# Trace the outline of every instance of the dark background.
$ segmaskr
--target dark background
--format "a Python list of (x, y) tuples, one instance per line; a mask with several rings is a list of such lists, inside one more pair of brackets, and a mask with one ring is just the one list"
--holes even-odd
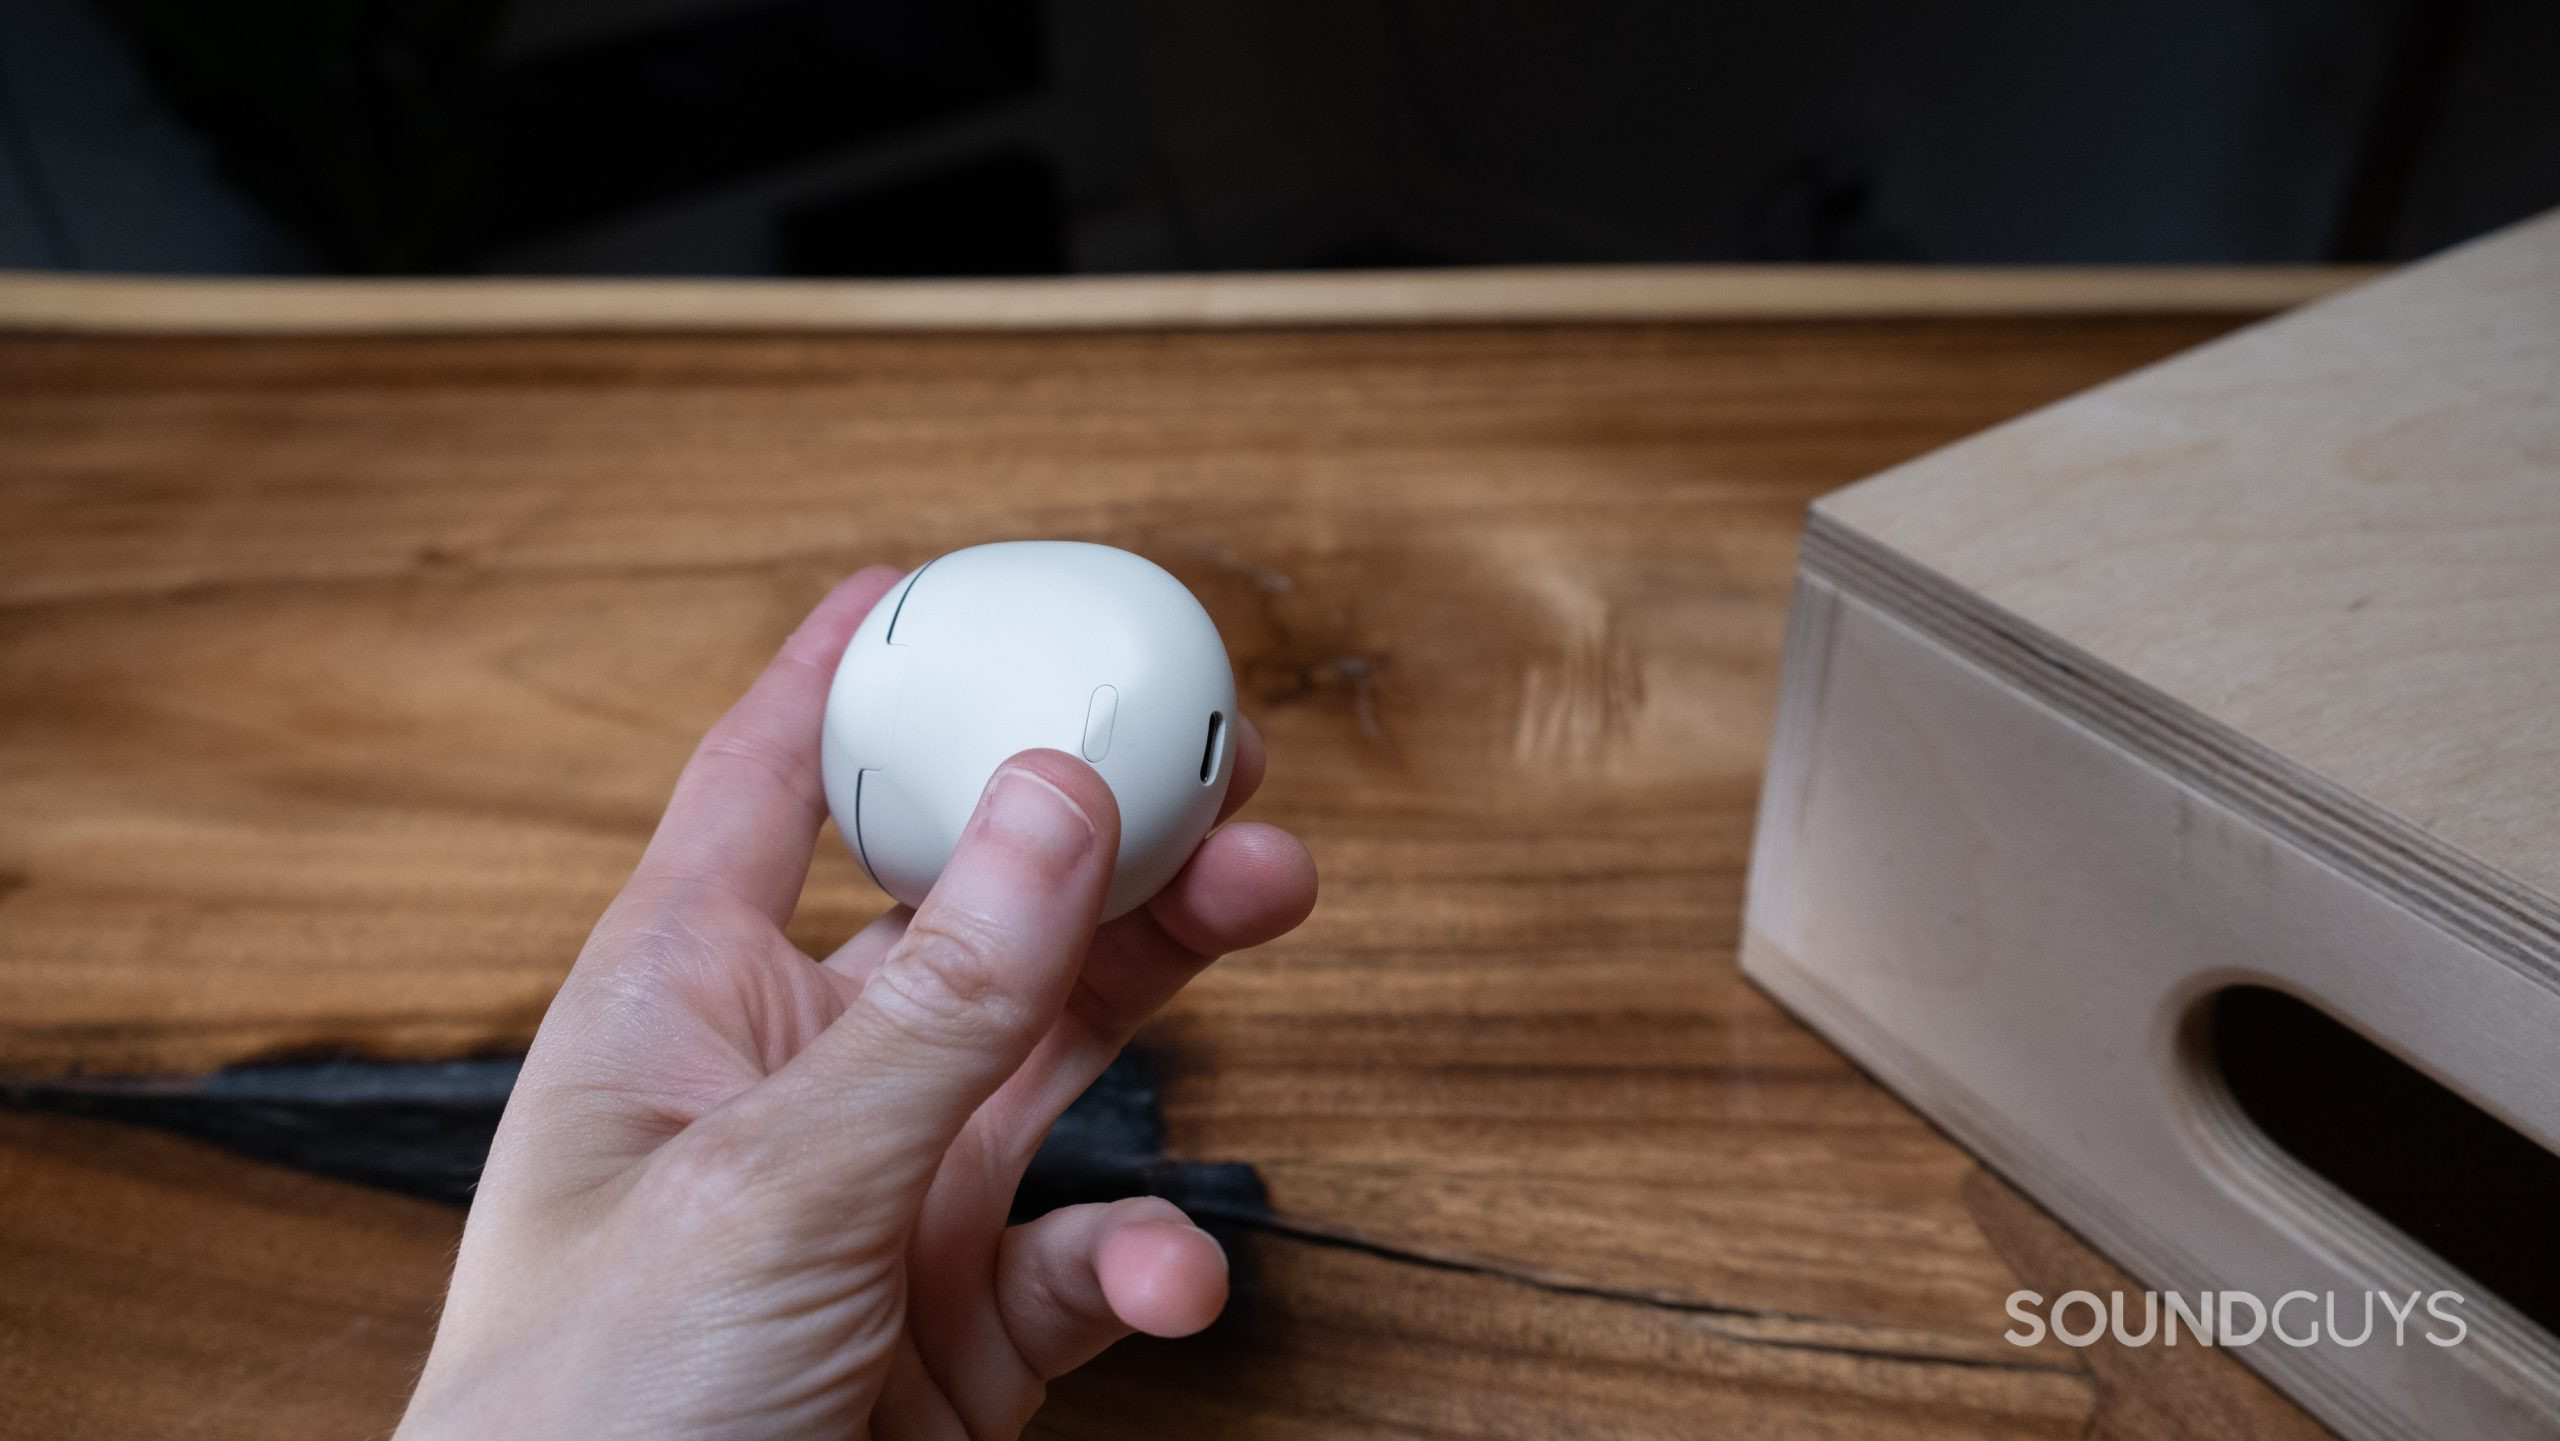
[(2408, 258), (2560, 203), (2560, 4), (2552, 0), (2149, 0), (1816, 0), (1803, 4), (1261, 0), (7, 0), (0, 4), (0, 266), (191, 272), (929, 275), (1633, 261), (2318, 262)]

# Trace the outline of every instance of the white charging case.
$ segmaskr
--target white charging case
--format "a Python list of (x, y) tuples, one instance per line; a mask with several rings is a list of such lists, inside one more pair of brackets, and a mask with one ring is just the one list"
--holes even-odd
[(868, 875), (900, 903), (918, 905), (938, 877), (994, 770), (1015, 753), (1044, 746), (1085, 758), (1111, 787), (1121, 814), (1121, 843), (1103, 917), (1130, 912), (1169, 882), (1212, 827), (1231, 775), (1237, 698), (1228, 657), (1212, 619), (1182, 582), (1140, 555), (1086, 542), (1027, 541), (978, 546), (946, 554), (907, 575), (875, 606), (848, 645), (832, 683), (823, 725), (822, 766), (829, 809)]

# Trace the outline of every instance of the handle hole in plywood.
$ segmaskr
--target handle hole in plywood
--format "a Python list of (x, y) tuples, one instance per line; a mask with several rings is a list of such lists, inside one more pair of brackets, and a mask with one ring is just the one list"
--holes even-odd
[(2560, 1331), (2560, 1156), (2312, 1004), (2271, 986), (2237, 985), (2213, 993), (2200, 1006), (2188, 1056), (2235, 1113), (2229, 1119), (2321, 1179), (2439, 1264), (2429, 1269), (2454, 1269), (2547, 1334)]
[(1200, 782), (1205, 785), (1213, 781), (1219, 770), (1220, 753), (1225, 731), (1223, 713), (1212, 712), (1208, 719), (1206, 736), (1199, 774)]

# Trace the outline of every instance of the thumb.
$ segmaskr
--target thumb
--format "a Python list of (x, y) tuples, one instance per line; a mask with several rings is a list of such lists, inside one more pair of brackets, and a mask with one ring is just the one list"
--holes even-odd
[(882, 1207), (903, 1229), (968, 1117), (1019, 1067), (1062, 1010), (1091, 942), (1118, 848), (1118, 811), (1110, 789), (1089, 766), (1058, 751), (1016, 755), (993, 776), (943, 873), (896, 943), (843, 1014), (789, 1063), (703, 1123), (751, 1129), (764, 1182), (821, 1208), (835, 1222)]

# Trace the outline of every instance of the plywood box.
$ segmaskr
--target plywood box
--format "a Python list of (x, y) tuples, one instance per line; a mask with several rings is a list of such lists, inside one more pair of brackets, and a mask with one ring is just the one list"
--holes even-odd
[(1763, 793), (1744, 942), (1749, 974), (2145, 1280), (2161, 1290), (2337, 1293), (2347, 1334), (2363, 1292), (2460, 1292), (2460, 1345), (2255, 1341), (2236, 1352), (2352, 1438), (2560, 1436), (2560, 1344), (2553, 1340), (2560, 1129), (2560, 217), (2546, 217), (2164, 363), (1898, 468), (1816, 503), (1802, 545), (1775, 751)]

